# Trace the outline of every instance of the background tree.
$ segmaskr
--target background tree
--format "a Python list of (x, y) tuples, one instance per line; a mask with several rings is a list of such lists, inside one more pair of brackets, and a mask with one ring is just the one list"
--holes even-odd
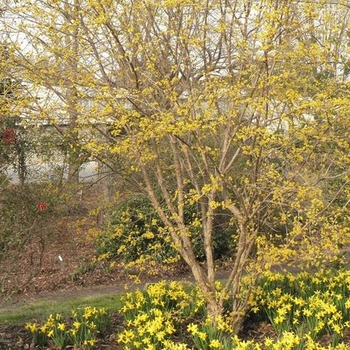
[[(47, 147), (50, 143), (46, 137), (48, 132), (25, 119), (25, 106), (29, 105), (31, 101), (31, 97), (27, 87), (19, 77), (18, 67), (14, 63), (14, 48), (4, 44), (2, 50), (3, 67), (2, 72), (3, 77), (0, 83), (0, 111), (1, 115), (0, 122), (0, 131), (1, 135), (0, 142), (0, 149), (1, 169), (4, 174), (4, 181), (7, 176), (12, 181), (20, 183), (23, 186), (29, 176), (33, 180), (36, 176), (36, 172), (38, 165), (34, 166), (33, 162), (37, 162), (41, 158), (45, 158), (49, 152)], [(51, 138), (54, 133), (51, 132)], [(42, 181), (44, 176), (42, 173)]]
[(18, 83), (11, 74), (11, 50), (5, 42), (0, 45), (0, 55), (2, 63), (0, 69), (0, 120), (1, 136), (0, 143), (1, 165), (1, 172), (5, 171), (9, 166), (14, 165), (22, 176), (19, 176), (23, 179), (25, 176), (25, 172), (23, 164), (23, 157), (21, 157), (21, 150), (19, 137), (16, 134), (15, 123), (16, 125), (16, 107), (18, 103), (16, 96), (19, 89)]
[[(26, 92), (30, 99), (22, 111), (22, 116), (26, 116), (31, 123), (37, 125), (51, 125), (52, 129), (56, 127), (57, 135), (62, 135), (58, 147), (65, 157), (64, 161), (69, 182), (79, 182), (79, 168), (86, 158), (86, 154), (81, 150), (80, 143), (79, 128), (76, 127), (76, 122), (79, 111), (79, 106), (82, 102), (79, 98), (76, 84), (78, 75), (80, 57), (83, 51), (79, 46), (79, 41), (76, 37), (79, 33), (76, 17), (76, 6), (73, 2), (61, 2), (59, 11), (47, 13), (48, 17), (43, 22), (40, 13), (45, 10), (46, 2), (39, 2), (36, 7), (28, 8), (21, 3), (16, 10), (24, 11), (20, 14), (9, 10), (16, 6), (10, 2), (4, 9), (4, 16), (3, 27), (9, 41), (15, 41), (18, 46), (17, 57), (13, 63), (20, 72), (21, 78), (26, 84)], [(15, 25), (22, 25), (28, 19), (33, 21), (32, 25), (22, 27), (20, 39), (18, 38), (19, 32)], [(52, 35), (53, 31), (57, 35)], [(20, 18), (24, 15), (24, 19)]]
[[(324, 264), (335, 257), (340, 247), (346, 245), (349, 237), (348, 220), (349, 143), (348, 58), (348, 8), (346, 4), (311, 3), (299, 1), (240, 0), (228, 1), (209, 0), (203, 1), (170, 0), (166, 1), (53, 1), (49, 0), (28, 5), (20, 0), (8, 9), (21, 19), (20, 31), (29, 38), (31, 49), (18, 57), (33, 84), (47, 86), (61, 98), (61, 88), (74, 90), (75, 127), (81, 131), (90, 126), (89, 136), (80, 144), (86, 152), (104, 161), (130, 187), (148, 197), (164, 226), (162, 234), (170, 236), (175, 248), (189, 266), (198, 285), (205, 295), (209, 313), (214, 319), (224, 311), (224, 302), (229, 295), (233, 301), (231, 315), (237, 330), (246, 310), (249, 293), (242, 294), (242, 277), (248, 272), (251, 288), (261, 271), (276, 263), (305, 261), (307, 265)], [(228, 266), (231, 270), (224, 292), (217, 296), (215, 289), (215, 264), (213, 250), (214, 221), (218, 213), (223, 211), (230, 217), (231, 229), (227, 231), (236, 247)], [(193, 249), (193, 234), (202, 239), (205, 256), (205, 265), (198, 261)], [(80, 61), (65, 66), (64, 74), (58, 68), (61, 61), (67, 62), (73, 53)], [(196, 206), (197, 214), (190, 221), (185, 216), (187, 206)], [(38, 118), (46, 118), (48, 113), (41, 103)], [(63, 111), (70, 105), (65, 99)]]

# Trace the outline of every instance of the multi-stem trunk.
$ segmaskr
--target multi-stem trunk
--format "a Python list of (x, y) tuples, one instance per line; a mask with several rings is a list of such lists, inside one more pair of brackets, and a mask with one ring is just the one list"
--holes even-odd
[[(245, 222), (241, 222), (239, 226), (239, 234), (236, 252), (233, 265), (219, 301), (220, 305), (223, 305), (226, 297), (230, 295), (232, 299), (231, 312), (231, 321), (232, 327), (235, 333), (240, 331), (248, 306), (248, 302), (249, 292), (256, 280), (252, 278), (249, 279), (249, 285), (243, 286), (242, 279), (245, 273), (245, 269), (250, 259), (252, 250), (255, 244), (257, 235), (256, 231), (251, 232)], [(248, 288), (243, 292), (242, 288)]]

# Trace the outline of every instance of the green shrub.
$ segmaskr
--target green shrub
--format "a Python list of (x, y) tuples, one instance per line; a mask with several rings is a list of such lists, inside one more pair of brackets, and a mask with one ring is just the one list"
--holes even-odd
[[(162, 263), (170, 263), (180, 260), (179, 256), (172, 243), (171, 238), (164, 228), (164, 226), (151, 203), (145, 196), (140, 195), (132, 198), (119, 205), (110, 215), (110, 221), (105, 232), (99, 239), (98, 244), (97, 255), (103, 258), (131, 263), (139, 263), (144, 264), (145, 262)], [(213, 243), (214, 249), (214, 258), (219, 259), (228, 255), (232, 250), (232, 236), (226, 232), (233, 229), (227, 223), (224, 215), (218, 215), (215, 219), (215, 227)], [(205, 257), (201, 233), (201, 227), (190, 224), (198, 220), (197, 208), (193, 205), (186, 208), (185, 213), (185, 219), (190, 229), (191, 237), (195, 255), (198, 260), (203, 261)]]
[(157, 263), (163, 263), (178, 260), (178, 255), (171, 242), (169, 235), (163, 230), (163, 226), (154, 209), (146, 197), (142, 196), (136, 196), (118, 206), (111, 214), (111, 218), (106, 231), (99, 240), (97, 254), (100, 256), (104, 256), (111, 260), (118, 260), (128, 263), (142, 260), (153, 261)]

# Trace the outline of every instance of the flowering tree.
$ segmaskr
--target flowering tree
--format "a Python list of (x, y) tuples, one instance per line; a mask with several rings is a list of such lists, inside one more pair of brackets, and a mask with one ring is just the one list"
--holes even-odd
[[(76, 112), (75, 127), (81, 131), (90, 126), (89, 136), (84, 143), (84, 149), (112, 167), (120, 179), (148, 197), (164, 226), (160, 234), (169, 235), (175, 247), (191, 270), (196, 282), (205, 295), (209, 313), (214, 319), (223, 312), (225, 299), (232, 297), (232, 323), (238, 328), (246, 309), (248, 294), (242, 294), (242, 277), (248, 273), (252, 287), (259, 273), (273, 264), (285, 262), (323, 263), (334, 258), (340, 247), (346, 245), (349, 237), (348, 222), (349, 140), (349, 48), (347, 44), (349, 32), (349, 7), (344, 3), (331, 4), (296, 1), (245, 0), (223, 1), (214, 0), (124, 1), (95, 0), (65, 1), (49, 0), (26, 6), (26, 1), (17, 1), (9, 10), (21, 19), (21, 29), (30, 39), (32, 49), (21, 58), (34, 84), (46, 84), (60, 97), (60, 84), (74, 91), (74, 99), (70, 100)], [(224, 292), (217, 296), (215, 290), (215, 266), (213, 252), (214, 221), (218, 211), (225, 212), (229, 219), (235, 250), (229, 263), (231, 271)], [(195, 234), (201, 237), (205, 254), (205, 265), (195, 258), (191, 237)], [(184, 214), (188, 206), (196, 206), (197, 214), (190, 219)], [(70, 66), (72, 55), (80, 59)], [(45, 116), (47, 112), (42, 106), (39, 115)], [(58, 68), (63, 66), (65, 71), (57, 76)]]

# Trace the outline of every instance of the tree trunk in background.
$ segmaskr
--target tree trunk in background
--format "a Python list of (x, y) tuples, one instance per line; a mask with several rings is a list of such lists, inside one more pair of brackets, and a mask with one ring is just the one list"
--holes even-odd
[(103, 225), (108, 218), (109, 207), (113, 200), (114, 195), (113, 190), (113, 178), (109, 169), (104, 162), (98, 161), (98, 181), (99, 195), (100, 209), (97, 217), (97, 221), (99, 225)]

